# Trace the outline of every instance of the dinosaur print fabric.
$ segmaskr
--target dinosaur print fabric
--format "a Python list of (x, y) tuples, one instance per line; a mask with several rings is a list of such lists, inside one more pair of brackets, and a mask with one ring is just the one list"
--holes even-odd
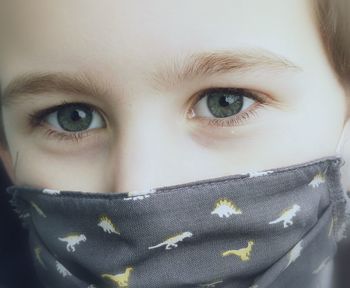
[(97, 288), (165, 288), (169, 287), (274, 288), (317, 288), (320, 274), (336, 252), (338, 235), (344, 222), (346, 201), (340, 179), (340, 168), (345, 161), (337, 156), (329, 156), (304, 163), (279, 168), (202, 180), (177, 185), (160, 187), (144, 191), (106, 193), (79, 191), (62, 191), (44, 188), (40, 189), (22, 185), (8, 187), (7, 191), (12, 195), (11, 203), (29, 234), (30, 246), (37, 273), (45, 287), (52, 288), (74, 287)]

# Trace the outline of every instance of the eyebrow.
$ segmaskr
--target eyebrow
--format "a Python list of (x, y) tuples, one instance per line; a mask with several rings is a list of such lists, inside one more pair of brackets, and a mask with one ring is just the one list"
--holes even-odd
[(216, 74), (233, 73), (249, 73), (253, 71), (261, 70), (263, 72), (275, 72), (279, 73), (289, 71), (299, 72), (303, 70), (302, 68), (286, 58), (268, 50), (261, 48), (250, 48), (252, 49), (238, 50), (234, 51), (230, 50), (220, 50), (208, 52), (194, 53), (181, 59), (174, 59), (165, 64), (156, 71), (153, 75), (153, 80), (159, 84), (175, 84), (182, 81), (189, 80), (200, 77), (208, 77)]
[[(180, 59), (176, 58), (167, 61), (155, 71), (151, 73), (151, 78), (155, 86), (169, 87), (178, 83), (200, 77), (206, 77), (228, 73), (247, 73), (261, 69), (264, 73), (268, 70), (275, 72), (293, 71), (298, 72), (303, 69), (286, 58), (264, 49), (263, 48), (238, 51), (221, 50), (206, 52), (194, 53)], [(39, 73), (41, 72), (30, 72), (21, 75), (12, 80), (4, 90), (1, 101), (3, 105), (8, 105), (25, 99), (30, 94), (34, 95), (52, 92), (95, 96), (96, 97), (101, 97), (112, 92), (108, 90), (108, 85), (102, 85), (86, 73), (76, 74), (71, 74), (63, 72)]]
[(5, 89), (1, 96), (1, 101), (2, 105), (11, 105), (24, 100), (31, 95), (37, 95), (47, 93), (56, 93), (54, 92), (80, 95), (87, 95), (100, 97), (108, 93), (107, 85), (104, 86), (100, 85), (86, 73), (75, 74), (71, 74), (63, 72), (44, 73), (38, 72), (31, 72), (22, 74), (11, 81)]

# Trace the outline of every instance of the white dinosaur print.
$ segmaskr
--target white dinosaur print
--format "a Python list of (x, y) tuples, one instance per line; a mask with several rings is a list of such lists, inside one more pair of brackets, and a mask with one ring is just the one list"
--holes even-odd
[(199, 287), (210, 288), (215, 288), (217, 284), (224, 282), (221, 280), (219, 281), (217, 281), (205, 284), (199, 284), (198, 288)]
[(120, 232), (117, 230), (115, 226), (112, 222), (110, 218), (104, 215), (103, 215), (98, 219), (100, 220), (98, 224), (97, 225), (101, 227), (104, 231), (104, 232), (111, 233), (119, 234), (120, 236)]
[(124, 198), (122, 199), (124, 200), (142, 200), (151, 196), (149, 195), (152, 194), (156, 192), (156, 189), (152, 188), (149, 189), (141, 190), (137, 190), (128, 192), (128, 196), (130, 197)]
[(72, 275), (62, 264), (57, 261), (56, 262), (56, 268), (59, 273), (64, 277), (68, 276), (72, 276)]
[(60, 241), (67, 242), (67, 244), (66, 248), (68, 252), (74, 252), (75, 250), (75, 245), (77, 245), (82, 241), (86, 241), (86, 236), (83, 234), (72, 234), (62, 238), (58, 238)]
[(331, 237), (333, 230), (334, 222), (334, 218), (332, 217), (330, 226), (328, 234), (328, 237)]
[(220, 198), (220, 199), (216, 201), (215, 206), (214, 205), (215, 209), (211, 212), (212, 215), (216, 214), (220, 217), (222, 218), (224, 217), (228, 217), (234, 214), (242, 214), (242, 213), (241, 209), (238, 208), (234, 202), (228, 199), (224, 198)]
[(30, 213), (27, 212), (27, 213), (20, 214), (18, 217), (22, 219), (23, 218), (25, 218), (30, 217)]
[(264, 176), (270, 174), (274, 172), (275, 171), (269, 170), (267, 171), (252, 171), (248, 172), (249, 176), (249, 178)]
[(336, 237), (337, 241), (338, 241), (348, 238), (347, 233), (348, 225), (348, 221), (344, 221), (341, 225), (336, 234)]
[(290, 208), (288, 208), (283, 211), (282, 212), (280, 217), (273, 221), (269, 222), (269, 224), (275, 224), (281, 222), (283, 222), (283, 227), (286, 228), (292, 225), (293, 225), (293, 223), (292, 219), (296, 216), (297, 212), (301, 210), (300, 206), (296, 204), (295, 204)]
[(256, 288), (260, 287), (256, 284), (253, 285), (248, 288)]
[(30, 201), (31, 205), (34, 207), (38, 214), (45, 218), (47, 217), (37, 204), (32, 201)]
[(97, 288), (95, 285), (91, 284), (86, 288)]
[(303, 250), (302, 244), (303, 240), (302, 240), (298, 242), (289, 253), (289, 260), (285, 268), (286, 270), (290, 265), (291, 264), (296, 261), (296, 260), (301, 254), (302, 248)]
[(46, 269), (46, 266), (44, 262), (41, 257), (41, 248), (37, 246), (36, 248), (35, 246), (34, 252), (35, 256), (38, 261), (42, 266), (42, 267)]
[(163, 242), (155, 246), (149, 247), (148, 248), (148, 249), (152, 249), (160, 247), (164, 245), (166, 245), (166, 250), (172, 249), (172, 247), (178, 247), (178, 245), (177, 243), (184, 240), (184, 239), (188, 237), (192, 237), (194, 235), (190, 232), (185, 232), (181, 233), (169, 238)]
[(143, 195), (141, 196), (136, 196), (123, 198), (123, 200), (127, 201), (130, 200), (135, 200), (133, 201), (138, 200), (142, 200), (146, 198), (150, 197), (150, 195)]
[(325, 183), (325, 175), (322, 173), (320, 172), (316, 174), (313, 179), (308, 185), (313, 187), (314, 188), (318, 187), (320, 184)]
[(330, 257), (326, 257), (321, 263), (318, 268), (317, 268), (311, 273), (316, 274), (320, 273), (319, 272), (325, 268), (328, 263), (330, 259)]
[(61, 193), (61, 191), (59, 190), (57, 190), (45, 188), (45, 189), (42, 190), (42, 193), (52, 195), (57, 195)]

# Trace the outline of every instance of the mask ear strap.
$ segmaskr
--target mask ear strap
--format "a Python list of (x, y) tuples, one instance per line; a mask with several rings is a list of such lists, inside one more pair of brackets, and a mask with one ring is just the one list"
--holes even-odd
[(336, 155), (338, 156), (342, 156), (343, 154), (343, 150), (346, 144), (350, 139), (350, 119), (348, 119), (345, 124), (341, 135), (339, 139), (338, 144), (336, 150)]

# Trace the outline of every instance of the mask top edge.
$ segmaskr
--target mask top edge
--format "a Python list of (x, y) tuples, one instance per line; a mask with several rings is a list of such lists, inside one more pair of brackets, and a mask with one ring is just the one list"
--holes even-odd
[(67, 195), (79, 197), (86, 196), (97, 198), (120, 198), (140, 196), (152, 193), (178, 189), (191, 186), (192, 187), (222, 181), (242, 179), (259, 176), (260, 177), (268, 177), (272, 174), (291, 171), (290, 170), (312, 166), (324, 162), (331, 162), (335, 166), (339, 165), (339, 167), (343, 166), (345, 162), (341, 156), (333, 156), (327, 156), (304, 162), (275, 168), (258, 171), (255, 176), (249, 173), (249, 172), (216, 177), (196, 180), (173, 185), (160, 186), (143, 190), (136, 190), (128, 192), (98, 192), (75, 190), (59, 190), (36, 187), (28, 185), (12, 185), (6, 188), (6, 192), (10, 194), (25, 190), (31, 193), (38, 193), (49, 196), (56, 195)]

